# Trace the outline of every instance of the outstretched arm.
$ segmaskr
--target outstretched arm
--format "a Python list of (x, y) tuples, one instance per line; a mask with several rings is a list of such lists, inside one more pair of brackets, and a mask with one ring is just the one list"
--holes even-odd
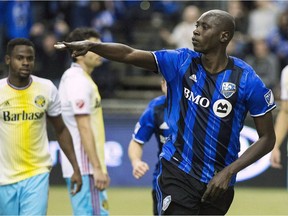
[[(61, 148), (67, 157), (73, 168), (74, 172), (71, 178), (71, 194), (75, 194), (81, 190), (82, 184), (82, 180), (80, 171), (75, 154), (71, 135), (68, 129), (65, 125), (62, 119), (61, 115), (54, 117), (48, 116), (49, 121), (51, 122), (55, 130), (55, 132), (57, 136), (59, 144)], [(76, 188), (74, 187), (76, 184)]]
[(129, 64), (149, 70), (154, 72), (157, 71), (157, 66), (153, 55), (150, 51), (146, 51), (132, 48), (132, 47), (123, 44), (117, 43), (100, 43), (92, 42), (88, 40), (83, 41), (67, 42), (59, 42), (53, 46), (57, 49), (63, 50), (67, 48), (72, 50), (72, 56), (75, 57), (82, 55), (84, 55), (89, 51), (93, 52), (105, 58), (110, 60), (124, 63)]
[(133, 169), (133, 176), (137, 179), (141, 178), (149, 169), (149, 167), (147, 163), (143, 161), (142, 162), (143, 146), (132, 139), (131, 140), (128, 149), (128, 153)]
[(273, 121), (272, 112), (268, 112), (263, 116), (254, 118), (254, 122), (259, 136), (259, 139), (252, 145), (235, 161), (231, 164), (215, 175), (209, 183), (208, 182), (207, 188), (202, 198), (202, 201), (209, 200), (214, 200), (220, 196), (228, 189), (232, 176), (236, 174), (240, 171), (253, 163), (268, 153), (273, 149), (275, 142), (275, 134), (273, 125)]

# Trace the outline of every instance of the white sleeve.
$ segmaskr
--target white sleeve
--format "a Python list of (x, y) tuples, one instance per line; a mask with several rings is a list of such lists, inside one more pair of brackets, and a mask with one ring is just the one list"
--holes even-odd
[(67, 95), (67, 99), (71, 106), (74, 114), (90, 114), (91, 97), (92, 91), (91, 86), (89, 82), (85, 77), (79, 76), (73, 76), (75, 77), (70, 76), (69, 78), (68, 87), (66, 84), (67, 91), (66, 90)]
[(61, 104), (59, 96), (58, 91), (55, 85), (51, 82), (51, 91), (50, 100), (47, 109), (47, 114), (50, 116), (57, 116), (61, 114)]
[(281, 75), (281, 97), (280, 95), (281, 100), (288, 100), (288, 66), (287, 66), (282, 70)]

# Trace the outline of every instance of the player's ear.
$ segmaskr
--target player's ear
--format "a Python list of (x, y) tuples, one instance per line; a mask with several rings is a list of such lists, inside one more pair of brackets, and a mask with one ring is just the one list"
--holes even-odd
[(224, 43), (228, 43), (230, 40), (230, 32), (228, 31), (224, 31), (221, 33), (220, 40), (220, 41)]
[(9, 65), (10, 63), (10, 56), (9, 55), (5, 55), (5, 61), (6, 65)]

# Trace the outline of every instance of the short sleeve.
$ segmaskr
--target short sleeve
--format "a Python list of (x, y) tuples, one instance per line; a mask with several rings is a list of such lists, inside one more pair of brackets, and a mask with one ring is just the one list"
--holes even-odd
[(288, 66), (287, 66), (282, 70), (281, 77), (281, 100), (288, 100)]
[(67, 99), (70, 104), (75, 115), (80, 114), (90, 114), (91, 97), (93, 89), (91, 89), (91, 86), (86, 78), (82, 76), (71, 76), (66, 80), (65, 87), (66, 87)]
[(245, 91), (247, 95), (247, 106), (251, 116), (254, 117), (265, 115), (267, 112), (275, 108), (276, 106), (273, 93), (270, 88), (268, 89), (258, 75), (251, 69), (251, 71), (247, 77), (246, 82)]
[(50, 100), (47, 109), (47, 114), (50, 116), (57, 116), (61, 114), (61, 104), (59, 96), (58, 91), (55, 85), (51, 82), (51, 91)]
[(133, 139), (137, 142), (143, 144), (149, 141), (155, 130), (155, 124), (154, 117), (153, 112), (154, 114), (153, 107), (150, 103), (140, 117), (139, 120), (135, 126), (134, 132), (133, 135)]

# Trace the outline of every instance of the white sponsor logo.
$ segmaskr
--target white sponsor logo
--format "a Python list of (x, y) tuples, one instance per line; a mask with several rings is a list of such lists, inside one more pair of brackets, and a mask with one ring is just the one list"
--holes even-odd
[(164, 130), (168, 130), (169, 128), (168, 124), (165, 122), (163, 122), (160, 126), (159, 128)]
[(230, 102), (226, 100), (222, 99), (218, 100), (213, 104), (213, 110), (216, 116), (220, 117), (218, 118), (223, 118), (229, 115), (232, 109), (232, 106)]
[(191, 74), (193, 75), (189, 76), (189, 79), (194, 80), (192, 81), (197, 82), (197, 78), (195, 74)]
[(185, 87), (184, 88), (184, 97), (190, 101), (205, 108), (209, 107), (210, 103), (210, 102), (207, 98), (203, 97), (200, 95), (194, 95), (192, 91), (191, 91)]
[(170, 203), (171, 203), (172, 197), (171, 199), (171, 195), (167, 196), (166, 196), (163, 201), (162, 211), (163, 210), (164, 211), (168, 208)]

